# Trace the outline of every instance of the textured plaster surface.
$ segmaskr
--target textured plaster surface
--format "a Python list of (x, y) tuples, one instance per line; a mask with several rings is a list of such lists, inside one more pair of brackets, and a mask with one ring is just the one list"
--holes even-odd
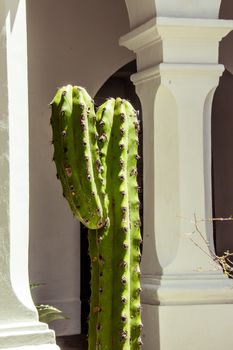
[[(203, 252), (207, 250), (206, 240), (213, 249), (213, 232), (212, 225), (202, 221), (198, 224), (204, 238), (197, 233), (193, 234), (194, 229), (194, 212), (199, 219), (212, 218), (211, 151), (211, 110), (214, 93), (224, 69), (218, 62), (219, 41), (233, 29), (233, 21), (218, 20), (220, 1), (202, 2), (199, 7), (194, 0), (188, 3), (177, 0), (172, 3), (164, 1), (148, 1), (147, 6), (128, 0), (127, 3), (131, 25), (133, 30), (120, 39), (120, 43), (134, 51), (137, 57), (138, 73), (132, 76), (142, 105), (144, 128), (144, 237), (142, 265), (143, 307), (144, 330), (143, 337), (145, 350), (201, 349), (220, 348), (227, 337), (227, 344), (232, 346), (233, 339), (227, 325), (232, 323), (233, 285), (208, 255)], [(207, 322), (218, 319), (218, 314), (224, 316), (224, 326), (219, 330), (218, 322)], [(155, 18), (154, 6), (161, 17)], [(151, 5), (150, 18), (146, 12)], [(198, 13), (202, 7), (202, 14)]]

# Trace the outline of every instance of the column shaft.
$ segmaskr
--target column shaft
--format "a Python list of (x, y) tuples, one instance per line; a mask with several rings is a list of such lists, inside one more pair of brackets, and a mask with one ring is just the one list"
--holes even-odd
[[(142, 5), (148, 8), (155, 2), (156, 15), (165, 16), (142, 21), (143, 10), (140, 17), (139, 5), (134, 8), (129, 0), (127, 4), (133, 30), (120, 39), (119, 43), (136, 52), (138, 71), (132, 78), (142, 105), (144, 138), (144, 234), (142, 268), (142, 293), (144, 328), (144, 350), (193, 350), (218, 349), (224, 344), (232, 347), (233, 341), (229, 325), (233, 322), (233, 283), (223, 273), (221, 269), (209, 255), (208, 246), (214, 251), (212, 224), (204, 220), (212, 217), (211, 171), (211, 110), (213, 96), (224, 67), (218, 64), (218, 50), (219, 42), (233, 27), (233, 21), (217, 21), (217, 9), (220, 5), (220, 1), (209, 3), (209, 11), (205, 18), (190, 18), (197, 16), (201, 17), (198, 11), (191, 11), (195, 6), (195, 1), (183, 6), (182, 12), (180, 0), (174, 1), (174, 8), (166, 1), (148, 1)], [(199, 232), (192, 233), (195, 229), (194, 216), (199, 220), (198, 225)], [(216, 320), (225, 317), (224, 326)]]
[(26, 12), (25, 0), (2, 1), (0, 3), (0, 135), (0, 283), (0, 348), (24, 349), (56, 349), (54, 333), (48, 329), (47, 325), (39, 322), (37, 312), (31, 298), (29, 286), (28, 271), (29, 191), (28, 129), (28, 97), (27, 72)]

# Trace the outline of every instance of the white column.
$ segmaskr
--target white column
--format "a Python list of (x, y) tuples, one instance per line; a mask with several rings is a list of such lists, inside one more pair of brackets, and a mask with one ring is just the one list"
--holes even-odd
[[(133, 1), (127, 1), (132, 31), (120, 39), (120, 44), (134, 51), (137, 56), (138, 73), (131, 76), (142, 104), (144, 139), (144, 233), (142, 268), (142, 295), (144, 328), (143, 336), (144, 350), (215, 350), (233, 346), (232, 324), (233, 320), (233, 281), (228, 279), (203, 250), (208, 251), (206, 244), (198, 233), (190, 236), (186, 233), (194, 231), (194, 214), (200, 219), (212, 217), (211, 172), (211, 110), (213, 96), (224, 67), (218, 64), (218, 52), (219, 42), (233, 27), (233, 21), (217, 20), (220, 1), (192, 1), (186, 2), (175, 0), (171, 5), (169, 0), (154, 1), (150, 0), (143, 2), (144, 10), (140, 9), (140, 4), (133, 6)], [(213, 249), (213, 232), (211, 223), (200, 222), (199, 227), (205, 239), (209, 241), (211, 249)], [(143, 22), (143, 12), (150, 9), (152, 15), (159, 16)], [(144, 19), (150, 18), (148, 12)], [(196, 241), (196, 246), (190, 238)]]
[(28, 232), (29, 206), (28, 141), (28, 102), (27, 67), (26, 17), (25, 0), (0, 0), (0, 349), (54, 349), (60, 349), (56, 346), (53, 331), (49, 330), (47, 325), (39, 322), (37, 313), (30, 294), (28, 275)]

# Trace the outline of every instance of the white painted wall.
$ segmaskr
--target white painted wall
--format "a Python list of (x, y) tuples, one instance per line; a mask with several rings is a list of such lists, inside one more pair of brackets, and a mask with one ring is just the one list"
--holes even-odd
[(53, 349), (59, 350), (55, 343), (54, 332), (48, 329), (46, 324), (38, 322), (38, 315), (30, 295), (28, 275), (28, 247), (29, 225), (29, 162), (28, 103), (27, 47), (26, 28), (26, 0), (0, 0), (0, 7), (0, 349), (6, 349)]
[(127, 12), (124, 1), (104, 0), (97, 1), (89, 0), (82, 1), (70, 0), (68, 2), (59, 0), (27, 0), (28, 29), (29, 93), (30, 135), (30, 278), (32, 282), (38, 282), (47, 283), (36, 292), (36, 300), (40, 302), (48, 302), (61, 308), (71, 317), (71, 321), (60, 321), (56, 323), (57, 334), (72, 334), (80, 332), (80, 274), (79, 223), (73, 218), (67, 203), (63, 200), (61, 187), (56, 178), (55, 166), (52, 162), (51, 130), (49, 124), (50, 113), (48, 105), (54, 94), (57, 87), (69, 83), (75, 83), (86, 87), (92, 97), (112, 73), (135, 57), (126, 49), (118, 46), (118, 38), (129, 31)]

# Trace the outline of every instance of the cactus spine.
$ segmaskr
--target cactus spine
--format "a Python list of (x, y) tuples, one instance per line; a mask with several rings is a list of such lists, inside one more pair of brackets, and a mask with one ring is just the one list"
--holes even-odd
[[(120, 98), (107, 100), (98, 110), (95, 116), (92, 100), (84, 89), (69, 86), (59, 90), (53, 101), (52, 122), (55, 149), (54, 156), (58, 174), (62, 184), (65, 196), (78, 219), (88, 227), (89, 253), (91, 261), (91, 291), (88, 350), (140, 350), (142, 344), (140, 335), (142, 330), (140, 299), (140, 248), (141, 240), (137, 178), (138, 136), (139, 125), (136, 112), (129, 102)], [(90, 163), (87, 168), (91, 178), (87, 179), (85, 169), (86, 155)], [(67, 144), (61, 136), (63, 130), (67, 131)], [(72, 181), (72, 188), (77, 196), (70, 196), (69, 190)], [(66, 122), (61, 121), (61, 115), (64, 110), (67, 118)], [(66, 167), (71, 168), (72, 176), (67, 175)], [(85, 120), (85, 130), (83, 130), (81, 120)], [(81, 146), (84, 137), (87, 143)], [(63, 93), (71, 89), (72, 93)], [(94, 193), (90, 201), (90, 193)], [(68, 109), (68, 104), (74, 109)], [(92, 135), (99, 135), (98, 139)], [(64, 152), (65, 146), (69, 150)]]

